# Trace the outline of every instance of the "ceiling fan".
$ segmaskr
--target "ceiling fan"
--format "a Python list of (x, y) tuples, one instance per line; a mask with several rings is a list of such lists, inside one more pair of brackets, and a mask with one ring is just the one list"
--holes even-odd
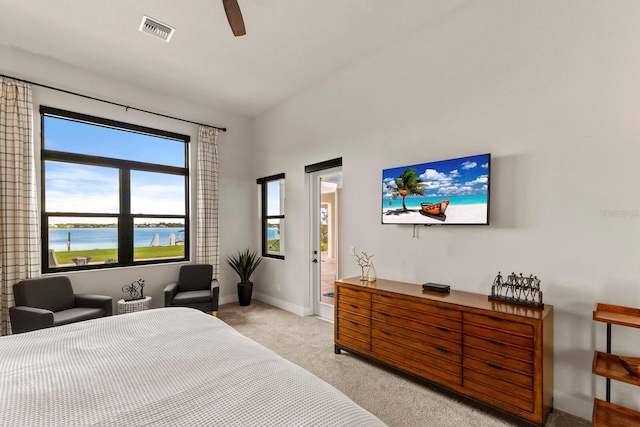
[(236, 37), (245, 35), (246, 33), (244, 22), (242, 16), (237, 0), (222, 0), (228, 21), (233, 33)]

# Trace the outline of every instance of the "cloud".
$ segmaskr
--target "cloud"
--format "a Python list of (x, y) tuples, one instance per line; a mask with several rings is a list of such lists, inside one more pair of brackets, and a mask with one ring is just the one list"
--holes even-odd
[(488, 182), (488, 175), (480, 175), (482, 176), (478, 176), (475, 180), (471, 181), (465, 183), (465, 185), (470, 185), (470, 186), (478, 184), (487, 184)]
[(489, 163), (484, 163), (486, 164), (482, 164), (481, 167), (483, 168), (487, 168), (489, 167)]
[(467, 162), (463, 162), (461, 166), (464, 170), (472, 169), (478, 166), (476, 162), (465, 161)]

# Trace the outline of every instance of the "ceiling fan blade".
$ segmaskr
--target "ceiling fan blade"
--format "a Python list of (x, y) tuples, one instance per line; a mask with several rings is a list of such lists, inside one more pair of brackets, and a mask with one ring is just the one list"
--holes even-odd
[(224, 8), (232, 31), (235, 36), (242, 36), (246, 34), (244, 23), (240, 9), (237, 0), (223, 0)]

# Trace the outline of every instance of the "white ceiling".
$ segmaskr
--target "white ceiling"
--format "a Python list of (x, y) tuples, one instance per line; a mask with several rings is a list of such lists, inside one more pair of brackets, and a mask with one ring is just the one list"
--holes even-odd
[[(247, 36), (234, 38), (228, 25), (221, 0), (2, 0), (0, 7), (0, 44), (55, 59), (93, 72), (245, 116), (254, 117), (355, 61), (422, 28), (468, 0), (239, 0), (247, 31)], [(169, 44), (138, 31), (143, 14), (177, 28)]]

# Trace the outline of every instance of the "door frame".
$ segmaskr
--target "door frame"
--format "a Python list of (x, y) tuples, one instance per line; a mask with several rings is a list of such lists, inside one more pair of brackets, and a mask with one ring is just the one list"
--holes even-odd
[[(309, 218), (306, 233), (308, 243), (307, 247), (309, 264), (309, 306), (312, 314), (320, 317), (326, 320), (333, 321), (334, 315), (334, 305), (321, 302), (321, 258), (319, 226), (320, 222), (321, 190), (319, 183), (320, 176), (327, 174), (338, 172), (342, 173), (342, 157), (304, 167), (308, 178), (309, 186), (308, 196)], [(337, 238), (335, 242), (336, 273), (338, 274), (342, 259), (341, 238)], [(342, 222), (339, 218), (335, 233), (340, 237), (342, 230)], [(340, 216), (341, 206), (335, 206), (336, 216)]]

